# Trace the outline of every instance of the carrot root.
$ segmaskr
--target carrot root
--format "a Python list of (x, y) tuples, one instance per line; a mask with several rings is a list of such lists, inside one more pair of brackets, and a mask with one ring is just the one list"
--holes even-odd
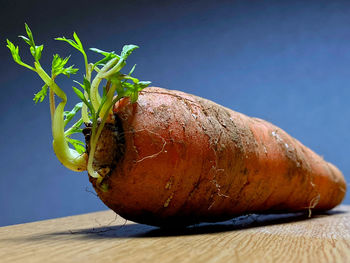
[[(99, 143), (100, 154), (107, 151), (108, 155), (96, 154), (94, 164), (97, 169), (108, 167), (110, 172), (102, 180), (110, 187), (106, 193), (96, 188), (98, 195), (106, 205), (122, 216), (133, 221), (155, 225), (185, 225), (205, 221), (218, 221), (249, 213), (286, 212), (303, 211), (311, 216), (312, 211), (331, 209), (341, 203), (345, 195), (346, 185), (343, 175), (335, 166), (325, 161), (321, 157), (279, 128), (268, 122), (236, 112), (204, 99), (178, 91), (172, 91), (154, 87), (143, 89), (136, 104), (131, 104), (128, 99), (121, 100), (114, 107), (115, 127), (106, 126), (114, 132), (105, 132), (105, 136), (113, 136), (113, 148), (107, 139)], [(118, 154), (111, 154), (111, 148), (119, 150)], [(95, 187), (97, 181), (93, 178), (89, 178)]]

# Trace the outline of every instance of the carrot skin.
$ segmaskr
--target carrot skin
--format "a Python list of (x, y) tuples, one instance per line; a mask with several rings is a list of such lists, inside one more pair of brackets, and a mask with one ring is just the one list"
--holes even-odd
[(343, 175), (335, 166), (325, 161), (321, 157), (279, 128), (268, 122), (236, 112), (202, 98), (181, 92), (152, 87), (141, 91), (137, 103), (131, 104), (127, 98), (114, 105), (115, 123), (106, 126), (99, 142), (94, 164), (96, 169), (109, 168), (103, 182), (109, 185), (109, 189), (106, 193), (99, 189), (94, 178), (89, 177), (102, 201), (113, 210), (125, 218), (141, 223), (159, 226), (174, 225), (186, 225), (205, 221), (212, 222), (224, 220), (246, 213), (287, 212), (331, 209), (341, 203), (345, 195), (346, 185)]

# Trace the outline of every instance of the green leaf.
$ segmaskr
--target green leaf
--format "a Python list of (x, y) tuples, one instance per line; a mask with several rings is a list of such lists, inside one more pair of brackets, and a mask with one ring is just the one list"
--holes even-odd
[(42, 45), (38, 46), (36, 46), (35, 53), (34, 57), (36, 61), (39, 61), (40, 60), (43, 49), (44, 46)]
[(63, 59), (57, 54), (56, 53), (53, 57), (52, 64), (52, 70), (51, 72), (53, 76), (59, 75), (62, 71), (64, 67), (68, 61), (70, 57), (65, 57), (67, 58)]
[(128, 97), (130, 98), (132, 103), (136, 101), (135, 98), (139, 97), (138, 96), (134, 94), (137, 93), (137, 89), (135, 84), (130, 83), (126, 82), (123, 82), (122, 85), (124, 89), (124, 93), (123, 96)]
[(76, 74), (79, 69), (75, 68), (74, 67), (73, 69), (74, 65), (72, 65), (69, 67), (64, 69), (64, 71), (62, 73), (68, 77), (70, 77), (71, 74)]
[(65, 136), (67, 137), (73, 134), (77, 133), (81, 133), (82, 132), (81, 125), (83, 124), (83, 120), (81, 117), (77, 122), (72, 125), (66, 132), (65, 130)]
[(106, 57), (100, 60), (95, 63), (94, 62), (94, 67), (97, 66), (101, 65), (103, 66), (112, 59), (117, 57), (119, 59), (120, 57), (113, 52), (115, 51), (109, 52), (103, 51), (99, 49), (95, 48), (90, 48), (91, 51), (95, 52), (104, 56)]
[(136, 67), (136, 63), (132, 68), (128, 74), (128, 76), (132, 76), (131, 75), (134, 71)]
[(121, 53), (121, 58), (124, 60), (126, 60), (129, 55), (136, 49), (139, 48), (138, 46), (134, 45), (124, 45), (124, 46)]
[(75, 80), (73, 80), (73, 81), (81, 86), (88, 94), (89, 96), (90, 92), (91, 85), (89, 81), (89, 80), (84, 77), (84, 81), (83, 84)]
[(66, 137), (67, 141), (72, 145), (79, 154), (81, 154), (85, 152), (85, 143), (82, 142), (82, 141), (75, 139), (71, 139), (73, 138)]
[(83, 88), (84, 87), (83, 84), (82, 84), (79, 82), (75, 80), (72, 81), (78, 84)]
[(39, 92), (35, 94), (34, 99), (33, 97), (33, 101), (35, 102), (36, 105), (38, 102), (42, 102), (46, 96), (47, 94), (48, 85), (46, 83)]
[(83, 102), (78, 102), (80, 103), (77, 103), (71, 111), (65, 111), (64, 114), (64, 126), (66, 126), (72, 119), (81, 109), (83, 104)]
[(89, 94), (90, 94), (91, 85), (90, 81), (86, 78), (84, 77), (83, 85), (84, 83), (83, 87), (85, 91)]
[(118, 77), (123, 80), (130, 80), (135, 83), (137, 83), (140, 81), (136, 78), (132, 77), (128, 74), (129, 75), (122, 74), (121, 73)]
[(126, 97), (130, 97), (132, 103), (136, 102), (138, 98), (139, 91), (140, 91), (150, 85), (151, 82), (147, 81), (140, 81), (135, 83), (131, 83), (124, 81), (122, 83), (122, 88), (123, 86), (124, 90), (121, 95), (119, 92), (118, 93), (118, 94)]
[(22, 61), (19, 54), (19, 50), (18, 46), (14, 46), (14, 45), (11, 41), (7, 39), (7, 46), (9, 49), (15, 62), (22, 66), (23, 66), (31, 70), (36, 71), (35, 68), (34, 68), (23, 62)]
[(75, 87), (72, 87), (74, 91), (77, 95), (82, 101), (86, 100), (83, 94), (80, 90)]
[(51, 73), (53, 77), (55, 77), (61, 74), (63, 74), (67, 76), (68, 77), (70, 77), (70, 74), (75, 74), (78, 70), (77, 68), (73, 68), (74, 65), (71, 66), (67, 68), (64, 68), (64, 67), (67, 63), (70, 57), (65, 57), (67, 58), (63, 59), (57, 54), (55, 54), (52, 61), (52, 69)]
[(138, 87), (139, 91), (149, 86), (151, 83), (150, 81), (139, 81), (138, 83)]
[(29, 41), (31, 43), (30, 45), (34, 47), (35, 47), (35, 43), (34, 41), (32, 32), (27, 24), (25, 22), (25, 27), (27, 35), (28, 35)]
[(67, 42), (69, 44), (80, 51), (80, 49), (77, 43), (76, 44), (73, 40), (69, 39), (68, 39), (63, 36), (64, 37), (61, 37), (55, 38), (55, 40)]
[(26, 37), (22, 35), (17, 36), (22, 39), (30, 46), (32, 46), (32, 44), (30, 40)]
[(15, 47), (13, 43), (7, 39), (7, 47), (9, 48), (15, 62), (19, 63), (23, 63), (19, 55), (19, 50), (18, 46)]
[(74, 92), (75, 92), (80, 99), (85, 103), (91, 112), (92, 116), (95, 117), (95, 111), (92, 105), (85, 97), (81, 91), (75, 87), (72, 87)]
[(90, 50), (97, 53), (102, 55), (104, 56), (113, 55), (115, 57), (120, 57), (113, 52), (115, 51), (109, 52), (105, 51), (95, 48), (89, 48), (89, 50)]
[(108, 63), (112, 58), (113, 60), (113, 57), (112, 56), (108, 56), (100, 60), (95, 63), (94, 63), (93, 67), (99, 66), (103, 66)]
[(122, 87), (126, 90), (133, 90), (134, 88), (134, 84), (124, 81), (122, 83)]
[(18, 36), (21, 38), (30, 46), (34, 48), (35, 46), (35, 44), (32, 33), (28, 25), (25, 22), (25, 26), (26, 32), (28, 36), (29, 37), (26, 37), (22, 35)]
[(37, 46), (36, 46), (34, 41), (32, 32), (27, 24), (25, 22), (25, 27), (28, 37), (27, 37), (20, 35), (19, 37), (23, 39), (30, 47), (30, 51), (32, 55), (37, 62), (40, 60), (43, 48), (43, 45)]
[(75, 32), (74, 31), (73, 36), (74, 40), (68, 39), (63, 36), (64, 37), (59, 37), (54, 39), (57, 40), (66, 42), (76, 49), (80, 51), (85, 57), (86, 55), (86, 54), (83, 47), (81, 42), (79, 38)]
[(76, 33), (75, 31), (73, 34), (73, 37), (79, 47), (83, 50), (83, 47), (81, 42), (79, 38)]

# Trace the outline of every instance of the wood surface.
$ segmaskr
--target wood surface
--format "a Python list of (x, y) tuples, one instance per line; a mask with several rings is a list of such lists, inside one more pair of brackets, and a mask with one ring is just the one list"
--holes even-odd
[(225, 222), (213, 224), (201, 224), (184, 229), (166, 230), (126, 221), (109, 210), (100, 212), (23, 224), (4, 227), (0, 228), (0, 262), (120, 262), (255, 262), (350, 262), (350, 206), (340, 206), (333, 210), (322, 214), (313, 214), (311, 218), (306, 214), (252, 215), (242, 216)]

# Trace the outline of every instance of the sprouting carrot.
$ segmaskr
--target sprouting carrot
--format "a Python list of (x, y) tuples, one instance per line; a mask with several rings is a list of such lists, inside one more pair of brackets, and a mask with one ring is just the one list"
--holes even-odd
[[(53, 147), (58, 158), (67, 168), (78, 171), (87, 170), (91, 181), (98, 195), (105, 204), (126, 219), (157, 226), (185, 225), (206, 221), (219, 221), (248, 213), (289, 212), (331, 209), (342, 202), (346, 192), (346, 185), (343, 175), (338, 169), (282, 130), (268, 122), (241, 114), (202, 98), (181, 92), (152, 87), (146, 88), (150, 82), (142, 82), (131, 76), (134, 67), (128, 75), (120, 73), (127, 57), (137, 47), (133, 45), (125, 46), (120, 56), (115, 53), (92, 49), (105, 57), (95, 64), (88, 64), (86, 54), (78, 37), (74, 33), (74, 41), (60, 37), (84, 54), (86, 72), (82, 87), (84, 91), (75, 90), (82, 102), (69, 112), (65, 112), (66, 95), (55, 83), (56, 76), (62, 73), (66, 75), (77, 73), (73, 67), (64, 68), (68, 60), (55, 55), (51, 77), (45, 73), (39, 62), (43, 46), (35, 46), (31, 31), (26, 24), (28, 37), (22, 37), (30, 46), (35, 60), (34, 67), (25, 64), (19, 59), (18, 50), (9, 40), (8, 45), (16, 62), (38, 73), (45, 83), (44, 89), (35, 96), (36, 101), (44, 99), (49, 86), (54, 143)], [(69, 129), (65, 130), (65, 126), (81, 108), (82, 117)], [(86, 151), (83, 143), (71, 138), (72, 133), (83, 131), (86, 141)], [(54, 94), (63, 99), (56, 108)], [(105, 80), (103, 96), (99, 91), (99, 86)], [(91, 79), (94, 69), (98, 73)], [(84, 121), (86, 129), (80, 129)], [(75, 149), (68, 148), (69, 142)]]

